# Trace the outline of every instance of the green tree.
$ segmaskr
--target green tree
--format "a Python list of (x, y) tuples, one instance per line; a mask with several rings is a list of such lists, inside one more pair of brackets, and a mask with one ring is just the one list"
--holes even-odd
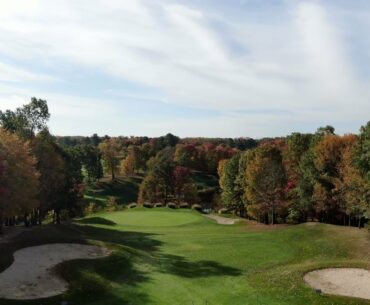
[(360, 174), (364, 181), (365, 190), (363, 193), (363, 199), (366, 203), (366, 211), (365, 216), (370, 220), (370, 120), (366, 125), (362, 126), (360, 130), (359, 140), (355, 148), (354, 157), (354, 163), (359, 171)]
[(48, 211), (53, 210), (57, 215), (63, 207), (65, 194), (65, 183), (66, 179), (65, 172), (65, 163), (62, 156), (59, 151), (59, 147), (55, 144), (51, 135), (47, 132), (43, 132), (38, 134), (32, 142), (32, 150), (37, 159), (37, 168), (40, 173), (40, 184), (39, 203), (38, 210), (34, 218), (34, 222), (41, 223)]
[(28, 139), (34, 136), (36, 132), (47, 128), (47, 121), (49, 120), (50, 116), (47, 103), (45, 100), (39, 99), (32, 97), (30, 103), (16, 109), (15, 111), (7, 110), (4, 112), (0, 111), (0, 125), (5, 129), (11, 132), (14, 132), (23, 137)]
[(86, 145), (82, 146), (82, 162), (83, 166), (86, 171), (89, 183), (91, 181), (96, 181), (102, 178), (103, 176), (103, 169), (102, 165), (101, 154), (98, 148), (94, 145), (88, 144), (90, 145)]
[(244, 216), (244, 204), (242, 200), (242, 197), (244, 190), (238, 182), (239, 169), (239, 165), (241, 157), (241, 154), (236, 154), (230, 159), (225, 161), (222, 170), (220, 181), (221, 181), (220, 186), (222, 191), (221, 195), (222, 203), (226, 208), (231, 209), (235, 211), (239, 211), (240, 216)]
[(314, 155), (311, 148), (312, 142), (315, 136), (311, 134), (292, 133), (287, 139), (287, 150), (285, 156), (285, 164), (287, 171), (290, 188), (287, 194), (290, 202), (289, 211), (289, 222), (302, 222), (307, 221), (308, 214), (313, 211), (313, 200), (312, 200), (314, 185), (316, 181), (316, 169), (314, 165)]

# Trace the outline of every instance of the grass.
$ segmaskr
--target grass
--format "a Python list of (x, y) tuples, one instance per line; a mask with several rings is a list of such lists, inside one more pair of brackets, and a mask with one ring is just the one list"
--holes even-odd
[(108, 177), (103, 178), (98, 182), (93, 183), (87, 186), (84, 197), (86, 201), (95, 203), (99, 206), (104, 207), (107, 199), (109, 196), (116, 197), (118, 203), (124, 205), (128, 204), (132, 202), (136, 202), (138, 197), (139, 187), (143, 177), (137, 176), (134, 177), (121, 177), (117, 178), (113, 181)]
[(302, 277), (305, 272), (318, 268), (348, 266), (370, 268), (370, 243), (364, 230), (319, 224), (307, 224), (262, 231), (251, 229), (244, 223), (228, 226), (218, 225), (195, 211), (160, 208), (152, 209), (139, 208), (131, 210), (109, 213), (99, 213), (83, 219), (68, 227), (46, 226), (27, 231), (15, 237), (13, 241), (0, 249), (0, 271), (11, 263), (11, 255), (16, 249), (34, 244), (53, 242), (77, 242), (92, 243), (108, 247), (113, 250), (113, 255), (105, 259), (67, 262), (58, 267), (58, 272), (70, 282), (71, 289), (64, 295), (46, 300), (26, 302), (0, 300), (1, 305), (27, 304), (34, 305), (58, 304), (63, 300), (69, 300), (71, 304), (108, 305), (141, 304), (178, 305), (245, 305), (249, 304), (288, 305), (369, 305), (370, 301), (341, 297), (318, 295), (303, 283)]

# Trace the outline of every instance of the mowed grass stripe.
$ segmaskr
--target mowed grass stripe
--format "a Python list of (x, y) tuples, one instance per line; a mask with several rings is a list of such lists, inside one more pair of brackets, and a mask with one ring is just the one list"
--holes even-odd
[[(365, 232), (361, 231), (326, 225), (299, 225), (273, 230), (263, 231), (249, 230), (246, 224), (226, 226), (216, 224), (195, 211), (185, 210), (139, 209), (93, 215), (79, 221), (77, 226), (72, 226), (83, 240), (111, 248), (114, 252), (111, 257), (94, 262), (84, 261), (69, 262), (63, 265), (59, 272), (71, 283), (71, 289), (66, 295), (49, 300), (43, 300), (42, 304), (54, 304), (66, 298), (72, 304), (115, 305), (121, 304), (196, 305), (231, 305), (259, 304), (284, 305), (369, 305), (370, 301), (332, 296), (321, 296), (317, 294), (303, 282), (302, 277), (304, 273), (312, 269), (337, 266), (354, 266), (369, 267), (368, 245)], [(19, 304), (36, 305), (40, 302), (17, 302), (0, 300), (0, 305)], [(71, 231), (66, 231), (66, 236), (62, 236), (59, 229), (59, 239), (67, 238)], [(49, 234), (53, 232), (52, 225)]]

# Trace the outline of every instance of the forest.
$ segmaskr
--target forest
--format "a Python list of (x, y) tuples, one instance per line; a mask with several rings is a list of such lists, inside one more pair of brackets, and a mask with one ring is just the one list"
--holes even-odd
[[(161, 137), (115, 137), (94, 135), (90, 137), (74, 136), (56, 136), (49, 133), (48, 123), (50, 116), (47, 101), (33, 97), (30, 102), (15, 110), (0, 111), (0, 232), (4, 225), (11, 226), (22, 223), (26, 226), (39, 225), (46, 221), (57, 223), (85, 214), (91, 202), (84, 197), (87, 187), (105, 177), (114, 182), (118, 177), (140, 177), (140, 185), (137, 196), (137, 204), (150, 207), (158, 204), (174, 207), (196, 206), (202, 211), (216, 211), (220, 213), (230, 213), (266, 224), (297, 223), (312, 221), (351, 226), (364, 227), (370, 218), (370, 121), (361, 126), (358, 134), (336, 135), (333, 126), (319, 127), (315, 133), (303, 133), (295, 132), (285, 137), (257, 139), (247, 138), (180, 138), (170, 133)], [(199, 182), (204, 176), (213, 177), (218, 183), (211, 187), (201, 189)]]

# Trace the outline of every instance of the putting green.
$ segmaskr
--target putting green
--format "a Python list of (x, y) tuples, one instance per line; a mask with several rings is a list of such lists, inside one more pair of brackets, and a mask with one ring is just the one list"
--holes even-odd
[(155, 208), (151, 209), (143, 208), (141, 209), (111, 213), (102, 215), (106, 219), (113, 222), (117, 225), (124, 226), (154, 227), (164, 227), (181, 226), (194, 223), (199, 222), (203, 220), (202, 216), (193, 211), (184, 211), (180, 213), (166, 208)]

